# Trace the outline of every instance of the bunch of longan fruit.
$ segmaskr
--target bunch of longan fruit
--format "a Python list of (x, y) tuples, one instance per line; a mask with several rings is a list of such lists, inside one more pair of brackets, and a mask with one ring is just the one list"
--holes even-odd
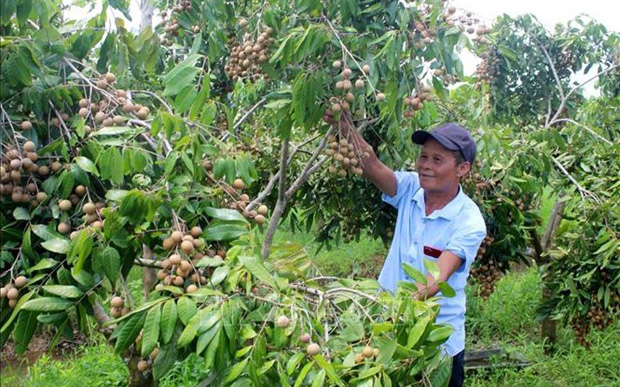
[(22, 275), (15, 278), (14, 281), (8, 282), (4, 287), (0, 288), (0, 298), (7, 298), (9, 307), (14, 308), (17, 304), (19, 300), (20, 294), (20, 289), (27, 285), (28, 281), (26, 277)]
[[(244, 33), (242, 42), (235, 44), (233, 38), (229, 39), (229, 43), (232, 47), (229, 59), (224, 69), (227, 76), (235, 81), (239, 79), (249, 79), (253, 81), (257, 81), (263, 76), (260, 66), (264, 63), (268, 61), (270, 57), (269, 46), (275, 42), (275, 38), (273, 37), (274, 31), (273, 27), (269, 27), (255, 38), (249, 33)], [(242, 18), (239, 22), (240, 28), (245, 28), (248, 24), (247, 19)]]
[(156, 290), (160, 291), (164, 290), (164, 286), (174, 286), (185, 289), (185, 292), (190, 293), (195, 292), (200, 284), (206, 284), (207, 280), (205, 276), (194, 266), (204, 255), (200, 252), (207, 246), (201, 236), (203, 231), (199, 226), (195, 226), (187, 233), (177, 230), (172, 232), (170, 236), (163, 240), (162, 246), (164, 250), (173, 252), (167, 258), (161, 261), (161, 269), (157, 272), (157, 276), (161, 283), (156, 286)]
[[(50, 166), (41, 163), (38, 155), (36, 151), (36, 145), (31, 141), (26, 141), (19, 150), (14, 144), (7, 145), (6, 150), (2, 156), (0, 167), (0, 193), (5, 196), (10, 196), (13, 203), (28, 203), (33, 206), (37, 206), (48, 198), (46, 192), (40, 191), (35, 176), (40, 180), (43, 180), (49, 176), (51, 172), (58, 172), (63, 166), (59, 163), (54, 163)], [(23, 121), (20, 127), (32, 127), (30, 121)]]
[(363, 152), (355, 147), (354, 143), (350, 142), (341, 135), (340, 139), (332, 135), (328, 137), (328, 142), (329, 146), (325, 149), (325, 153), (333, 158), (335, 164), (328, 167), (329, 173), (336, 174), (341, 177), (346, 177), (348, 174), (363, 175), (362, 164), (362, 159), (370, 157), (370, 153), (369, 150), (364, 150)]
[(486, 236), (478, 251), (476, 258), (476, 266), (471, 269), (470, 274), (479, 285), (478, 292), (483, 299), (487, 299), (495, 289), (498, 282), (501, 276), (504, 263), (500, 262), (495, 262), (492, 257), (485, 259), (485, 255), (490, 245), (494, 242), (494, 238), (491, 236)]

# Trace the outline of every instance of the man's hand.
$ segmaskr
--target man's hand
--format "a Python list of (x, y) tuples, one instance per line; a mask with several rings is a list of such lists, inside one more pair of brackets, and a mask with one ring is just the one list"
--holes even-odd
[(443, 251), (437, 261), (437, 264), (439, 268), (439, 275), (436, 282), (432, 275), (428, 274), (426, 275), (427, 281), (427, 285), (416, 283), (418, 291), (413, 294), (414, 299), (419, 300), (424, 300), (433, 296), (440, 290), (436, 283), (447, 281), (454, 272), (463, 264), (463, 260), (455, 254), (449, 251)]

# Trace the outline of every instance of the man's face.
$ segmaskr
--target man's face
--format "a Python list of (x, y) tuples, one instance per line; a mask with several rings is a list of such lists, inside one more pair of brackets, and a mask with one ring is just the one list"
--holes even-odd
[(421, 187), (427, 192), (449, 192), (458, 187), (460, 177), (464, 175), (468, 172), (470, 167), (469, 162), (465, 162), (457, 164), (454, 154), (449, 150), (445, 148), (434, 139), (428, 139), (423, 145), (416, 166), (419, 175)]

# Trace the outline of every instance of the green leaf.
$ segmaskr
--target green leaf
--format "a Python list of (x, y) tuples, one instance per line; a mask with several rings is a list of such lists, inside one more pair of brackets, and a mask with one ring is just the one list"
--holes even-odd
[(129, 133), (133, 134), (133, 133), (137, 132), (137, 129), (132, 127), (120, 126), (112, 126), (108, 127), (104, 127), (96, 131), (92, 132), (90, 136), (98, 136), (115, 135)]
[(452, 297), (456, 296), (456, 292), (455, 291), (447, 282), (443, 281), (437, 284), (441, 292), (444, 297), (452, 298)]
[(244, 359), (244, 360), (240, 362), (235, 364), (230, 370), (228, 375), (224, 383), (228, 383), (232, 381), (237, 379), (239, 377), (246, 367), (250, 359), (249, 357)]
[(214, 271), (210, 278), (210, 282), (212, 286), (215, 286), (219, 284), (225, 279), (228, 274), (229, 270), (229, 266), (218, 266)]
[(46, 285), (42, 288), (47, 292), (59, 296), (66, 298), (78, 298), (84, 295), (83, 291), (76, 287), (71, 285)]
[(298, 387), (302, 385), (304, 381), (305, 378), (312, 368), (316, 362), (312, 361), (308, 363), (302, 368), (302, 369), (296, 380), (294, 387)]
[(439, 277), (440, 271), (439, 273), (439, 268), (436, 262), (428, 260), (429, 259), (424, 259), (423, 263), (426, 269), (432, 276), (435, 280)]
[(452, 333), (454, 329), (450, 326), (437, 326), (437, 327), (433, 329), (430, 333), (428, 337), (428, 341), (434, 343), (441, 343), (448, 339)]
[(206, 207), (204, 210), (205, 214), (216, 219), (228, 221), (240, 221), (246, 223), (248, 222), (243, 215), (237, 211), (229, 209), (216, 208), (210, 207)]
[(289, 376), (293, 374), (293, 373), (297, 368), (299, 364), (305, 357), (305, 353), (301, 352), (297, 352), (292, 356), (289, 359), (287, 363), (286, 369)]
[(0, 333), (4, 333), (11, 325), (11, 324), (18, 315), (24, 304), (28, 302), (33, 295), (35, 295), (34, 291), (31, 291), (20, 297), (10, 316), (6, 321), (0, 330)]
[(175, 329), (178, 316), (177, 312), (177, 308), (175, 300), (167, 300), (162, 309), (161, 318), (161, 337), (164, 344), (167, 344), (171, 339)]
[[(84, 230), (79, 231), (75, 237), (70, 243), (71, 247), (68, 257), (69, 262), (74, 264), (74, 268), (75, 273), (79, 273), (81, 271), (85, 261), (85, 258), (91, 253), (93, 246), (93, 237), (89, 234), (88, 230), (82, 229)], [(74, 259), (77, 257), (77, 260)]]
[(40, 297), (35, 299), (27, 301), (22, 307), (23, 310), (26, 310), (42, 312), (59, 311), (63, 311), (73, 306), (74, 304), (73, 302), (61, 298), (53, 297)]
[(13, 213), (13, 217), (17, 220), (30, 220), (30, 213), (26, 208), (20, 207), (18, 207), (14, 209)]
[(34, 233), (38, 236), (45, 241), (56, 238), (62, 237), (50, 228), (52, 227), (41, 224), (34, 224), (36, 225), (31, 225), (31, 228)]
[(198, 329), (201, 323), (201, 318), (204, 313), (199, 313), (189, 320), (188, 324), (182, 332), (177, 342), (177, 346), (180, 348), (184, 348), (192, 342), (198, 333)]
[(60, 262), (50, 258), (43, 258), (34, 266), (28, 269), (28, 273), (30, 273), (41, 270), (45, 270), (55, 266)]
[(118, 327), (119, 331), (116, 336), (115, 353), (119, 354), (125, 349), (129, 347), (135, 340), (138, 336), (143, 326), (145, 318), (145, 313), (140, 313), (134, 315), (123, 324), (122, 326)]
[(403, 263), (403, 269), (406, 274), (416, 282), (421, 283), (425, 285), (428, 283), (426, 278), (423, 273), (418, 270), (414, 268), (410, 265), (406, 263)]
[(121, 260), (120, 256), (117, 250), (111, 246), (107, 246), (102, 252), (100, 257), (104, 273), (113, 284), (115, 283), (118, 277), (120, 272)]
[(159, 338), (160, 328), (161, 310), (161, 306), (162, 305), (158, 304), (154, 306), (147, 312), (144, 325), (143, 332), (142, 342), (141, 347), (141, 356), (145, 358), (150, 355), (150, 354), (157, 345)]
[(186, 325), (191, 318), (196, 314), (197, 308), (195, 302), (191, 299), (187, 297), (180, 297), (177, 302), (177, 307), (178, 315), (183, 324)]
[(15, 331), (15, 335), (16, 351), (20, 356), (26, 351), (38, 324), (37, 319), (37, 313), (25, 311), (22, 311), (19, 316), (16, 324)]
[(241, 224), (237, 222), (235, 223), (218, 223), (214, 222), (208, 227), (204, 231), (205, 239), (208, 241), (219, 241), (223, 240), (236, 239), (243, 235), (247, 234), (249, 231), (246, 225)]
[(248, 256), (240, 256), (239, 259), (240, 263), (248, 269), (252, 275), (256, 277), (259, 281), (272, 287), (276, 289), (276, 284), (273, 278), (267, 269), (263, 265), (256, 257)]
[(314, 355), (314, 359), (325, 372), (330, 380), (334, 383), (340, 386), (346, 386), (336, 372), (332, 364), (326, 361), (324, 357), (320, 354)]
[(196, 348), (196, 354), (199, 355), (203, 352), (215, 336), (220, 331), (221, 327), (221, 323), (218, 323), (200, 335), (197, 341)]
[(41, 244), (45, 249), (54, 253), (62, 254), (66, 254), (71, 246), (68, 240), (59, 238), (55, 238), (49, 240), (42, 243)]
[(424, 333), (429, 320), (428, 318), (422, 318), (417, 321), (415, 325), (409, 329), (409, 333), (406, 348), (413, 348), (418, 342)]
[(193, 66), (200, 57), (200, 55), (190, 55), (184, 61), (180, 63), (166, 75), (162, 82), (165, 87), (163, 94), (163, 96), (172, 96), (176, 95), (187, 86), (192, 84), (194, 79), (201, 70)]
[(94, 174), (95, 176), (99, 176), (99, 172), (96, 167), (94, 163), (89, 159), (83, 156), (78, 156), (74, 158), (74, 162), (81, 168), (85, 171)]

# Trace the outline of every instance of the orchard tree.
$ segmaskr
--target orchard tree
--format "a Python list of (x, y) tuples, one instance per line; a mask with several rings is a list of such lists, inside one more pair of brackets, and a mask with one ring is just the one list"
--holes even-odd
[[(452, 19), (455, 9), (436, 2), (413, 8), (396, 2), (336, 6), (308, 3), (303, 14), (294, 6), (275, 3), (236, 5), (215, 1), (177, 4), (162, 30), (163, 48), (148, 27), (135, 38), (117, 21), (113, 30), (106, 30), (107, 10), (69, 33), (61, 32), (62, 15), (57, 2), (6, 3), (2, 21), (3, 52), (2, 137), (2, 218), (3, 222), (1, 339), (13, 339), (21, 354), (41, 324), (55, 326), (56, 337), (71, 335), (75, 327), (87, 332), (92, 317), (130, 367), (130, 385), (152, 385), (189, 352), (203, 356), (211, 380), (227, 385), (302, 384), (329, 382), (338, 385), (389, 385), (400, 382), (444, 385), (451, 370), (439, 347), (449, 336), (452, 328), (434, 323), (439, 309), (435, 299), (416, 301), (410, 296), (416, 285), (404, 282), (395, 295), (380, 293), (376, 282), (322, 277), (313, 271), (301, 246), (270, 246), (276, 225), (299, 188), (329, 159), (334, 159), (343, 175), (357, 172), (367, 150), (353, 150), (319, 121), (325, 108), (357, 111), (360, 122), (382, 122), (382, 132), (394, 131), (406, 116), (432, 109), (432, 88), (421, 79), (431, 65), (435, 87), (441, 91), (459, 70), (454, 50), (462, 35)], [(279, 154), (279, 168), (254, 200), (244, 191), (258, 179), (256, 153), (266, 151), (243, 143), (252, 136), (251, 127), (269, 139)], [(131, 297), (126, 278), (134, 265), (157, 269), (154, 279), (144, 269), (144, 302)], [(272, 212), (262, 202), (278, 182), (278, 199)], [(407, 266), (408, 275), (424, 283), (424, 275)], [(332, 148), (334, 142), (353, 154), (345, 164), (343, 150)], [(301, 171), (289, 185), (288, 169)], [(443, 296), (453, 296), (453, 290), (441, 283)], [(260, 227), (272, 215), (265, 236)], [(429, 262), (427, 270), (437, 276), (437, 267)], [(322, 155), (328, 140), (333, 154)], [(311, 154), (304, 160), (293, 157), (305, 151)]]

